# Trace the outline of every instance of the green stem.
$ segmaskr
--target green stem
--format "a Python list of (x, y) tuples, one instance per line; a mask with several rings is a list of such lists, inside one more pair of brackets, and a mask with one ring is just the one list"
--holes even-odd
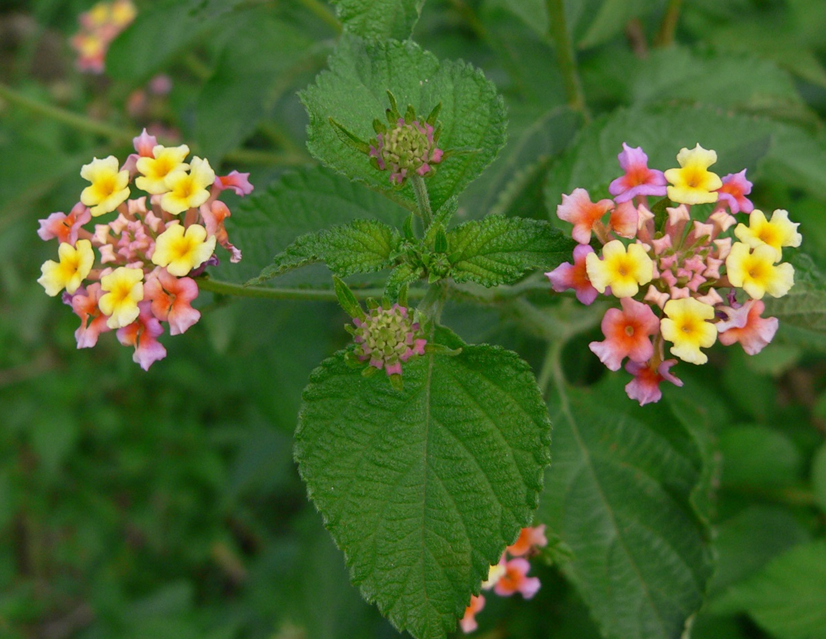
[(556, 45), (557, 56), (560, 69), (562, 73), (568, 105), (575, 111), (581, 113), (587, 124), (591, 118), (586, 104), (576, 63), (572, 41), (567, 26), (563, 0), (546, 0), (546, 4), (549, 23), (549, 36)]
[[(204, 276), (196, 280), (200, 290), (221, 294), (263, 299), (278, 300), (293, 300), (326, 301), (336, 302), (337, 298), (334, 289), (309, 289), (242, 286), (244, 285), (217, 280)], [(381, 298), (384, 289), (354, 289), (353, 293), (359, 299), (363, 300), (369, 298)], [(424, 289), (411, 289), (408, 293), (409, 298), (417, 298), (424, 297), (425, 293)]]
[(417, 201), (419, 211), (422, 218), (425, 232), (431, 226), (433, 214), (426, 185), (422, 177), (414, 173), (410, 178)]
[(655, 46), (660, 47), (665, 47), (671, 45), (674, 40), (677, 25), (682, 3), (682, 0), (670, 0), (658, 32), (654, 41)]
[(86, 116), (49, 104), (44, 103), (23, 94), (0, 82), (0, 97), (10, 103), (28, 110), (32, 112), (68, 125), (76, 129), (105, 137), (115, 142), (124, 143), (129, 143), (135, 135), (130, 130), (97, 121)]
[[(432, 318), (435, 324), (440, 322), (442, 310), (446, 301), (448, 288), (447, 281), (442, 280), (429, 287), (422, 301), (417, 310), (421, 313)], [(413, 291), (409, 290), (408, 298)]]
[(537, 382), (543, 396), (547, 396), (549, 386), (551, 379), (555, 375), (560, 352), (563, 344), (561, 340), (550, 340), (548, 347)]
[(340, 34), (342, 30), (342, 26), (336, 17), (328, 8), (328, 7), (318, 0), (300, 0), (302, 4), (325, 23), (333, 29), (335, 33)]

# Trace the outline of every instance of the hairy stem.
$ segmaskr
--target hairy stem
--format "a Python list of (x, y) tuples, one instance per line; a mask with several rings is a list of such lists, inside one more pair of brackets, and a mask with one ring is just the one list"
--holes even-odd
[(563, 0), (546, 0), (546, 4), (549, 23), (549, 36), (555, 44), (559, 66), (563, 76), (564, 84), (568, 105), (574, 110), (581, 113), (586, 123), (590, 121), (590, 114), (586, 104), (576, 63), (572, 41), (567, 26)]
[(433, 215), (426, 185), (422, 177), (414, 173), (410, 178), (417, 201), (419, 212), (422, 218), (425, 232), (430, 227)]
[[(310, 289), (243, 286), (244, 285), (212, 279), (206, 275), (196, 280), (200, 290), (221, 294), (263, 299), (278, 300), (288, 300), (327, 301), (337, 302), (337, 298), (334, 289)], [(384, 289), (372, 288), (370, 289), (354, 289), (353, 293), (358, 299), (363, 300), (369, 298), (381, 298)], [(412, 299), (425, 297), (425, 289), (410, 289), (407, 296)]]
[[(551, 380), (557, 373), (558, 362), (563, 343), (561, 340), (550, 340), (537, 381), (539, 387), (544, 397), (547, 397), (547, 395)], [(561, 376), (561, 367), (559, 373)]]

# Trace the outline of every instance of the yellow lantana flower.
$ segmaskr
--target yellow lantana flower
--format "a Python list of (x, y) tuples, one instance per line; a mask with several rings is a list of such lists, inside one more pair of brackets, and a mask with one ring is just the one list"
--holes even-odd
[(114, 155), (103, 159), (94, 158), (92, 162), (83, 166), (81, 170), (81, 177), (92, 183), (81, 192), (81, 202), (90, 208), (91, 216), (99, 216), (114, 210), (129, 197), (130, 192), (128, 186), (130, 173), (126, 170), (118, 171), (118, 160)]
[(196, 268), (206, 261), (214, 252), (216, 241), (215, 235), (207, 237), (207, 231), (203, 226), (196, 224), (190, 225), (186, 230), (179, 224), (175, 223), (168, 228), (157, 238), (151, 262), (159, 266), (165, 267), (170, 274), (180, 277), (187, 275), (192, 269)]
[(673, 168), (665, 171), (664, 175), (671, 185), (667, 189), (668, 198), (672, 201), (689, 205), (716, 202), (719, 196), (715, 191), (723, 185), (719, 176), (712, 172), (708, 171), (708, 167), (717, 161), (716, 151), (703, 149), (698, 143), (694, 149), (683, 148), (676, 157), (681, 168)]
[(107, 320), (107, 326), (113, 329), (122, 328), (132, 323), (139, 316), (138, 302), (142, 301), (144, 296), (143, 281), (144, 274), (142, 269), (129, 267), (119, 267), (109, 274), (101, 278), (101, 291), (105, 293), (100, 299), (98, 305), (103, 314), (109, 316)]
[(68, 293), (73, 294), (80, 286), (82, 282), (89, 274), (94, 262), (94, 253), (90, 241), (83, 239), (77, 241), (76, 246), (64, 242), (60, 244), (58, 251), (59, 263), (52, 260), (46, 261), (41, 268), (42, 276), (37, 280), (44, 288), (49, 296), (56, 296), (65, 288)]
[(740, 240), (752, 248), (756, 248), (762, 245), (767, 245), (774, 249), (776, 253), (775, 262), (781, 258), (783, 247), (799, 247), (803, 238), (797, 231), (798, 224), (790, 221), (786, 210), (775, 210), (769, 222), (762, 211), (756, 209), (750, 214), (748, 227), (741, 223), (735, 228), (734, 233)]
[(192, 160), (189, 173), (181, 170), (174, 171), (165, 178), (165, 184), (169, 191), (162, 196), (161, 207), (166, 211), (172, 214), (178, 214), (189, 209), (198, 207), (209, 199), (209, 189), (215, 181), (215, 174), (208, 161), (195, 156)]
[(787, 263), (775, 264), (777, 260), (777, 254), (774, 248), (766, 244), (757, 246), (752, 252), (747, 244), (740, 242), (733, 245), (726, 260), (727, 276), (732, 286), (741, 287), (754, 299), (761, 299), (767, 293), (773, 297), (783, 297), (794, 284), (794, 269), (792, 265)]
[(661, 331), (664, 339), (675, 344), (669, 351), (684, 361), (696, 364), (703, 364), (707, 362), (707, 357), (699, 348), (707, 348), (713, 345), (717, 338), (717, 330), (715, 326), (707, 321), (714, 318), (715, 312), (712, 306), (689, 297), (676, 300), (668, 300), (663, 309), (666, 317), (661, 320)]
[(637, 293), (640, 285), (644, 285), (651, 281), (653, 274), (653, 262), (640, 244), (630, 244), (627, 249), (619, 240), (612, 240), (603, 247), (602, 260), (594, 253), (589, 253), (586, 257), (586, 269), (588, 278), (595, 289), (601, 293), (605, 292), (606, 288), (610, 287), (613, 295), (618, 298), (631, 297)]
[(188, 145), (181, 145), (177, 147), (165, 147), (157, 144), (153, 149), (153, 157), (141, 157), (137, 160), (136, 168), (142, 175), (136, 178), (135, 183), (137, 187), (151, 194), (163, 194), (170, 190), (165, 181), (168, 175), (175, 171), (185, 171), (189, 169), (189, 165), (183, 161), (190, 151)]

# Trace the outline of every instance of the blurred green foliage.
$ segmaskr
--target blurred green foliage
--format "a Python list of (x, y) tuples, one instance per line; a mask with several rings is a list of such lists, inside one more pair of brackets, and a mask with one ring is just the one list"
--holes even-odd
[[(182, 140), (226, 169), (249, 170), (258, 194), (286, 171), (301, 169), (270, 189), (275, 202), (264, 212), (233, 203), (232, 241), (253, 244), (236, 274), (225, 264), (218, 273), (237, 282), (257, 273), (272, 258), (255, 245), (261, 216), (279, 217), (283, 235), (262, 240), (273, 253), (313, 227), (313, 203), (301, 200), (292, 219), (290, 183), (329, 184), (341, 179), (315, 167), (305, 147), (307, 118), (296, 94), (323, 69), (340, 33), (334, 7), (315, 0), (201, 0), (138, 2), (139, 18), (113, 44), (102, 77), (78, 73), (68, 41), (90, 0), (15, 0), (0, 7), (0, 82), (15, 93), (0, 92), (0, 637), (7, 639), (260, 639), (390, 637), (398, 635), (349, 583), (343, 560), (306, 497), (292, 460), (292, 438), (302, 389), (316, 364), (345, 343), (344, 316), (332, 303), (240, 300), (201, 294), (202, 321), (183, 336), (165, 340), (170, 356), (144, 374), (109, 334), (92, 350), (76, 351), (73, 335), (78, 319), (34, 282), (51, 248), (36, 238), (37, 220), (72, 207), (82, 186), (78, 168), (95, 156), (128, 154), (132, 135), (154, 124), (168, 140)], [(621, 141), (644, 145), (655, 164), (668, 167), (680, 146), (699, 142), (720, 152), (722, 170), (748, 168), (761, 209), (788, 208), (804, 235), (806, 286), (821, 293), (826, 260), (826, 5), (820, 0), (731, 0), (659, 1), (569, 0), (565, 4), (588, 112), (570, 108), (542, 0), (427, 0), (414, 31), (416, 41), (441, 59), (465, 59), (482, 69), (504, 96), (509, 118), (508, 143), (481, 180), (472, 184), (459, 201), (459, 220), (497, 213), (549, 219), (562, 193), (574, 188), (606, 189)], [(690, 434), (681, 471), (699, 482), (690, 504), (712, 523), (716, 569), (700, 613), (690, 620), (692, 639), (816, 639), (826, 636), (826, 556), (826, 368), (822, 305), (816, 304), (781, 330), (775, 343), (753, 359), (734, 349), (713, 349), (709, 366), (681, 371), (686, 387), (668, 396), (667, 419), (640, 427), (663, 451)], [(573, 583), (588, 581), (566, 563), (536, 568), (544, 587), (533, 601), (488, 597), (478, 636), (589, 639), (600, 635)], [(539, 370), (540, 336), (520, 332), (508, 315), (451, 303), (446, 322), (468, 341), (488, 341), (515, 349)], [(600, 368), (586, 348), (596, 329), (569, 343), (563, 357), (568, 377), (605, 401), (601, 409), (632, 412), (616, 381), (597, 384)], [(153, 95), (146, 83), (161, 72), (173, 81), (169, 95)], [(590, 416), (594, 428), (615, 429), (616, 423)], [(422, 3), (407, 1), (406, 26)], [(317, 283), (324, 272), (313, 271), (300, 284)], [(701, 560), (686, 571), (707, 574)], [(395, 34), (400, 25), (391, 21), (380, 28)], [(630, 450), (632, 466), (645, 456)]]

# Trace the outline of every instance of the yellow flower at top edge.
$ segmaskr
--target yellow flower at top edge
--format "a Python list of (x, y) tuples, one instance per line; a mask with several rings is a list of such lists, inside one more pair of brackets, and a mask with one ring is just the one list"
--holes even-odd
[(589, 253), (586, 257), (586, 269), (588, 278), (595, 289), (601, 293), (605, 292), (606, 288), (610, 287), (613, 295), (618, 298), (631, 297), (637, 293), (640, 285), (644, 285), (651, 281), (653, 274), (653, 262), (640, 244), (631, 244), (627, 248), (618, 240), (612, 240), (603, 247), (602, 260), (594, 253)]
[(799, 247), (803, 238), (797, 231), (798, 224), (790, 221), (786, 210), (775, 210), (769, 222), (762, 211), (756, 209), (750, 214), (748, 227), (741, 223), (735, 228), (734, 233), (740, 240), (752, 248), (756, 248), (762, 245), (771, 247), (776, 253), (775, 262), (781, 258), (783, 247)]
[(179, 170), (174, 171), (166, 177), (165, 183), (169, 191), (162, 196), (161, 207), (170, 214), (178, 214), (191, 208), (197, 208), (209, 198), (209, 189), (215, 181), (215, 173), (209, 164), (208, 160), (197, 157), (193, 157), (190, 167), (190, 172)]
[(135, 183), (137, 187), (151, 194), (163, 194), (170, 190), (165, 181), (168, 175), (175, 171), (187, 171), (190, 167), (184, 160), (191, 150), (186, 144), (176, 147), (165, 147), (157, 144), (153, 149), (153, 157), (141, 157), (137, 160), (136, 168), (142, 175), (136, 178)]
[(37, 280), (44, 288), (49, 296), (55, 297), (65, 288), (69, 294), (73, 294), (79, 288), (83, 281), (89, 274), (94, 262), (94, 252), (89, 240), (81, 239), (74, 247), (70, 244), (65, 242), (61, 243), (58, 250), (59, 263), (49, 259), (41, 267), (42, 276)]
[(118, 159), (114, 156), (109, 156), (103, 159), (93, 158), (92, 162), (83, 166), (80, 173), (82, 178), (92, 183), (81, 192), (81, 202), (90, 208), (92, 216), (99, 216), (114, 210), (129, 197), (130, 192), (128, 186), (130, 173), (126, 170), (119, 171)]
[(714, 319), (715, 313), (714, 308), (710, 305), (689, 297), (676, 300), (668, 300), (663, 309), (666, 317), (661, 320), (661, 331), (664, 339), (675, 344), (669, 351), (684, 361), (700, 365), (706, 363), (708, 358), (699, 348), (709, 348), (717, 341), (717, 327), (706, 320)]
[(733, 245), (726, 261), (727, 275), (730, 283), (734, 286), (743, 288), (752, 298), (760, 300), (767, 293), (775, 298), (784, 296), (794, 284), (794, 269), (792, 265), (787, 263), (775, 264), (777, 260), (777, 252), (770, 246), (765, 244), (757, 246), (752, 252), (747, 244), (739, 242)]
[(690, 205), (717, 202), (718, 195), (715, 191), (723, 185), (719, 176), (712, 172), (708, 171), (708, 167), (717, 161), (716, 151), (703, 149), (698, 143), (694, 149), (683, 148), (676, 157), (681, 168), (673, 168), (665, 171), (664, 175), (671, 185), (667, 189), (668, 197), (671, 201)]
[(170, 274), (180, 277), (186, 276), (193, 269), (198, 267), (212, 255), (215, 249), (216, 239), (214, 235), (207, 237), (207, 231), (202, 225), (194, 224), (185, 229), (182, 225), (175, 223), (167, 228), (157, 239), (152, 257), (152, 262), (159, 266), (165, 267)]
[(144, 274), (142, 269), (130, 267), (119, 267), (109, 274), (101, 277), (101, 291), (106, 294), (101, 296), (98, 305), (103, 314), (108, 316), (107, 327), (114, 329), (121, 328), (130, 324), (138, 317), (140, 312), (138, 302), (142, 301), (144, 296), (143, 279)]

